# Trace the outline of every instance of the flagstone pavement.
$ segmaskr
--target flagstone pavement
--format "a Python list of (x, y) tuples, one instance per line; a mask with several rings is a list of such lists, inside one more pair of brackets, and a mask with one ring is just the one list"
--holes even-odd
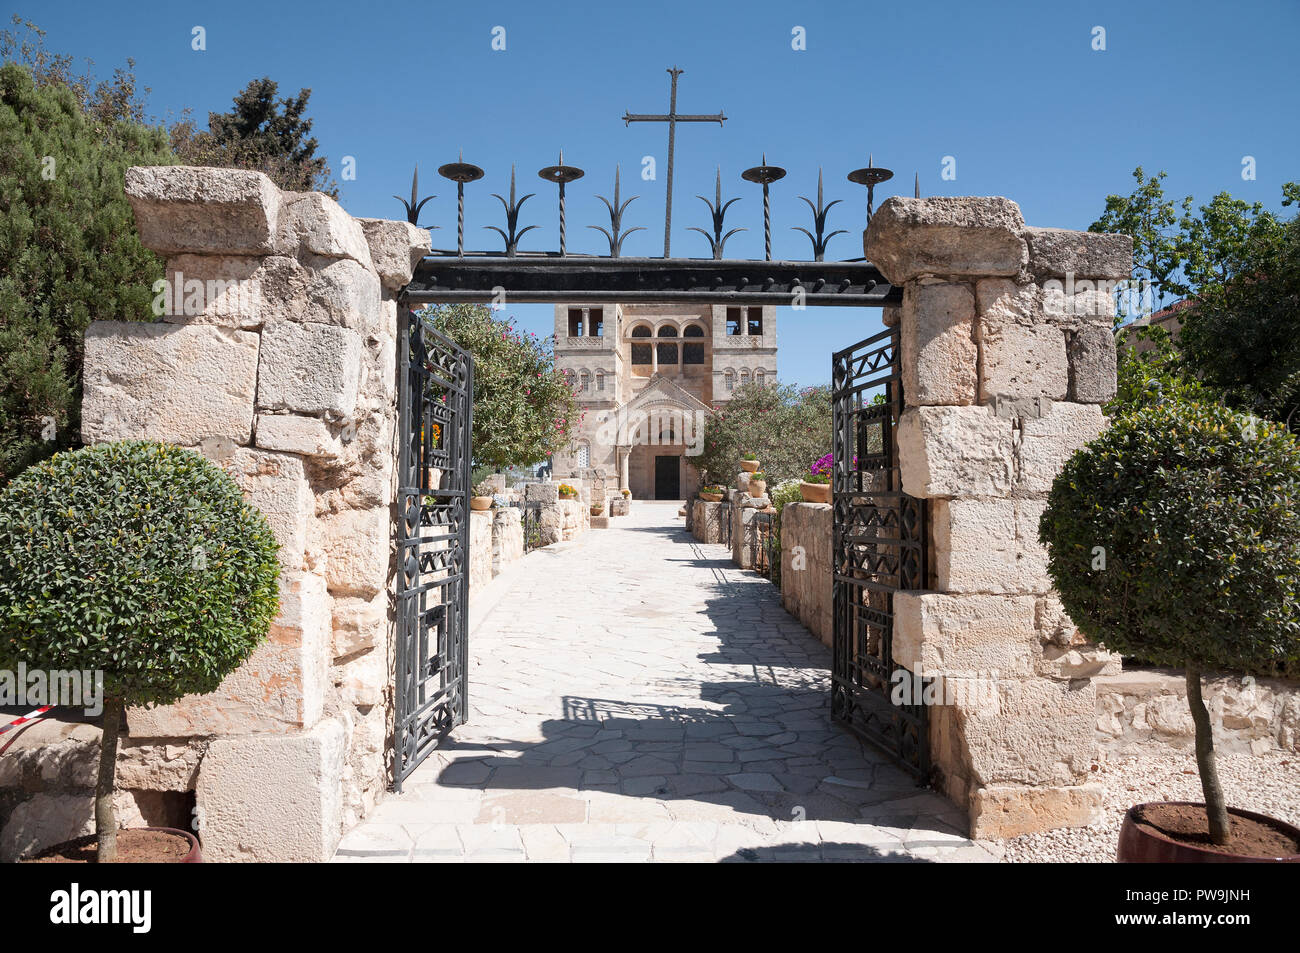
[(990, 861), (1001, 855), (997, 845), (967, 840), (965, 819), (954, 806), (829, 721), (829, 650), (781, 608), (778, 590), (757, 574), (735, 568), (725, 546), (698, 544), (683, 530), (677, 504), (635, 501), (630, 514), (571, 543), (535, 551), (492, 584), (509, 586), (470, 634), (470, 718), (359, 826), (344, 836), (335, 862), (522, 861)]

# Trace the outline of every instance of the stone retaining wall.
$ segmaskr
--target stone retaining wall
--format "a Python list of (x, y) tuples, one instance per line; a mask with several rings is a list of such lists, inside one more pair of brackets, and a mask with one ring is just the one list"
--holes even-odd
[(795, 502), (782, 507), (780, 516), (781, 570), (780, 576), (782, 603), (788, 612), (797, 618), (824, 644), (831, 646), (833, 633), (832, 604), (832, 573), (833, 510), (830, 504)]
[[(1194, 751), (1194, 728), (1186, 698), (1186, 685), (1183, 673), (1161, 669), (1138, 669), (1093, 679), (1097, 694), (1096, 725), (1098, 740), (1103, 752), (1113, 755), (1160, 754), (1175, 750)], [(1300, 684), (1279, 679), (1221, 677), (1204, 679), (1203, 694), (1212, 722), (1216, 750), (1231, 753), (1261, 753), (1278, 750), (1300, 753)]]
[[(227, 470), (268, 520), (281, 547), (281, 606), (267, 641), (211, 695), (187, 697), (172, 705), (128, 711), (124, 755), (140, 761), (121, 784), (136, 791), (194, 791), (206, 859), (214, 860), (325, 860), (345, 829), (365, 815), (387, 789), (394, 645), (392, 623), (397, 324), (396, 295), (429, 245), (428, 233), (402, 222), (353, 218), (324, 194), (282, 192), (262, 173), (228, 169), (162, 167), (128, 169), (125, 184), (143, 243), (166, 259), (165, 313), (157, 323), (96, 322), (86, 331), (82, 436), (87, 444), (131, 438), (161, 440), (197, 450)], [(198, 752), (184, 773), (172, 769), (168, 752)]]
[(693, 537), (700, 542), (719, 544), (725, 539), (723, 522), (726, 513), (725, 504), (721, 502), (712, 502), (696, 498), (692, 503), (693, 508), (691, 529)]
[(541, 546), (574, 539), (590, 529), (589, 495), (591, 489), (579, 480), (569, 478), (563, 481), (579, 490), (579, 498), (561, 499), (558, 494), (559, 482), (543, 482), (528, 484), (525, 498), (530, 502), (542, 503), (538, 520), (538, 528)]

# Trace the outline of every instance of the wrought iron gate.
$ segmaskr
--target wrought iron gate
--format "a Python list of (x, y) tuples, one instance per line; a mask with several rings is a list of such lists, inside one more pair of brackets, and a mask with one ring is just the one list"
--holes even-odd
[(833, 355), (833, 592), (832, 718), (891, 754), (924, 781), (929, 771), (926, 713), (924, 704), (893, 705), (890, 694), (898, 677), (910, 678), (893, 660), (894, 592), (926, 586), (925, 502), (902, 493), (898, 464), (895, 428), (903, 404), (899, 362), (898, 332), (894, 327)]
[(467, 720), (467, 634), (473, 368), (472, 357), (403, 306), (399, 310), (399, 439), (397, 626), (394, 782), (396, 789), (453, 727)]

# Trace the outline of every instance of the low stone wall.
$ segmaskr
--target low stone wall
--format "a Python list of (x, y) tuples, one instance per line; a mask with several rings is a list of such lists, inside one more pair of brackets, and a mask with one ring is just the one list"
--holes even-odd
[(491, 581), (493, 574), (493, 515), (491, 510), (470, 511), (469, 544), (469, 586), (472, 593)]
[(832, 573), (833, 507), (829, 504), (799, 502), (786, 504), (782, 509), (780, 518), (782, 602), (787, 611), (798, 619), (824, 644), (831, 646), (833, 630), (832, 607)]
[[(1194, 749), (1194, 728), (1187, 702), (1185, 678), (1181, 672), (1161, 669), (1138, 669), (1092, 679), (1097, 692), (1096, 721), (1098, 743), (1105, 754), (1124, 755)], [(1205, 680), (1203, 694), (1212, 722), (1216, 750), (1232, 753), (1261, 753), (1278, 750), (1300, 753), (1300, 684), (1285, 680), (1223, 677)]]
[(492, 543), (492, 572), (495, 577), (512, 563), (522, 558), (524, 554), (524, 543), (522, 521), (522, 511), (516, 507), (502, 507), (493, 510)]
[(561, 499), (558, 494), (560, 484), (556, 482), (529, 483), (525, 496), (529, 502), (538, 502), (542, 504), (538, 519), (539, 546), (543, 546), (574, 539), (590, 529), (589, 503), (583, 499), (582, 492), (590, 492), (576, 480), (567, 478), (564, 482), (580, 490), (578, 499)]
[(726, 514), (725, 503), (697, 499), (691, 502), (693, 507), (691, 526), (692, 536), (700, 542), (718, 544), (725, 539), (723, 521)]

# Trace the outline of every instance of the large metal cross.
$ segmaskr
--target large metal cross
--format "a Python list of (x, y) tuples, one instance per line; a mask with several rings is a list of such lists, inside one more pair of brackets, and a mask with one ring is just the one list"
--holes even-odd
[(668, 122), (668, 156), (667, 163), (664, 258), (670, 258), (670, 240), (675, 141), (675, 127), (678, 122), (716, 122), (721, 126), (727, 117), (721, 112), (714, 115), (690, 114), (676, 114), (677, 85), (678, 77), (684, 71), (674, 67), (667, 70), (671, 75), (670, 110), (668, 114), (631, 114), (625, 111), (624, 120), (626, 125), (632, 122)]

